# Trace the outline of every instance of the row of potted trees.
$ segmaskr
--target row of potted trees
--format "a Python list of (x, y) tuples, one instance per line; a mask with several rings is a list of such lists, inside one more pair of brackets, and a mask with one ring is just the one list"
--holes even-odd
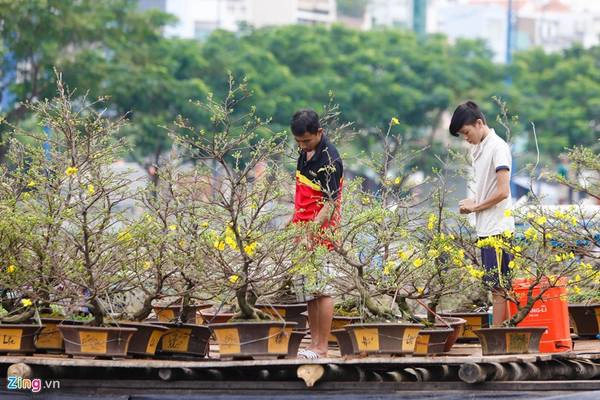
[[(466, 293), (481, 291), (483, 272), (478, 256), (478, 246), (490, 246), (515, 254), (509, 277), (526, 287), (516, 292), (507, 280), (504, 294), (516, 310), (506, 325), (517, 326), (550, 289), (569, 286), (576, 292), (597, 289), (600, 280), (596, 264), (598, 240), (593, 226), (599, 215), (584, 215), (579, 208), (550, 211), (535, 205), (512, 211), (527, 227), (518, 234), (478, 242), (467, 220), (451, 211), (449, 179), (455, 160), (448, 159), (423, 184), (411, 184), (406, 166), (413, 155), (395, 132), (395, 119), (379, 137), (383, 151), (363, 164), (376, 172), (380, 190), (367, 193), (360, 177), (345, 182), (342, 218), (338, 229), (327, 231), (285, 224), (294, 187), (285, 163), (292, 159), (287, 132), (274, 132), (252, 107), (242, 114), (238, 106), (250, 96), (245, 85), (231, 84), (224, 100), (211, 98), (197, 105), (212, 116), (210, 127), (197, 128), (180, 119), (170, 128), (174, 146), (150, 177), (136, 177), (114, 164), (128, 148), (118, 133), (124, 122), (96, 112), (97, 104), (74, 102), (59, 82), (58, 98), (34, 105), (40, 128), (16, 132), (21, 140), (12, 142), (7, 164), (0, 166), (0, 242), (2, 303), (0, 331), (10, 345), (1, 351), (33, 351), (34, 336), (39, 348), (56, 349), (64, 344), (67, 354), (121, 356), (128, 352), (142, 356), (177, 354), (205, 357), (211, 333), (218, 342), (221, 358), (286, 356), (295, 352), (306, 331), (302, 305), (286, 306), (279, 304), (298, 289), (294, 284), (299, 276), (307, 282), (326, 278), (342, 300), (339, 309), (346, 319), (331, 332), (344, 354), (421, 354), (447, 352), (467, 321), (438, 313), (444, 304)], [(306, 246), (307, 229), (326, 237), (334, 249)], [(336, 108), (326, 110), (324, 119), (334, 140), (345, 127), (336, 124)], [(520, 339), (504, 334), (505, 351), (527, 351), (531, 345)], [(315, 272), (328, 264), (327, 277)]]

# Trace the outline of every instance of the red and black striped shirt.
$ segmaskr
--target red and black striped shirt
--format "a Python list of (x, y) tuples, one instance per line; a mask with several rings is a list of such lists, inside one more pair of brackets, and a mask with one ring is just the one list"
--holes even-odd
[(335, 210), (331, 219), (326, 221), (321, 228), (333, 227), (339, 222), (340, 215), (343, 180), (343, 163), (337, 150), (324, 134), (311, 159), (307, 161), (307, 155), (305, 151), (301, 151), (297, 163), (296, 180), (294, 223), (301, 222), (313, 221), (324, 206), (324, 200), (335, 201)]

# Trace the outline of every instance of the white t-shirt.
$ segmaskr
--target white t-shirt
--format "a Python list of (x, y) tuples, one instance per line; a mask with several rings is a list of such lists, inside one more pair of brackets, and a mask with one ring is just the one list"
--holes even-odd
[[(507, 169), (511, 174), (512, 162), (510, 148), (506, 142), (496, 134), (494, 130), (490, 128), (490, 131), (480, 144), (473, 146), (471, 154), (475, 180), (473, 189), (475, 196), (475, 201), (478, 205), (493, 195), (497, 187), (497, 177), (496, 172), (503, 169)], [(511, 209), (512, 205), (512, 200), (510, 192), (508, 198), (485, 210), (475, 213), (477, 236), (484, 237), (500, 234), (506, 231), (514, 232), (515, 228), (514, 223), (514, 218), (505, 216), (505, 210)]]

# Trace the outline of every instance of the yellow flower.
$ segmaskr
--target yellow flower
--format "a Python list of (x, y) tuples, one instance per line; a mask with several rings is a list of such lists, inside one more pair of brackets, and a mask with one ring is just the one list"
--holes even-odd
[(387, 261), (383, 269), (383, 273), (384, 275), (388, 275), (391, 273), (395, 266), (393, 262), (391, 261)]
[(577, 226), (578, 220), (577, 222), (577, 218), (573, 216), (572, 218), (571, 216), (571, 223), (573, 226)]
[(533, 239), (534, 241), (537, 237), (537, 233), (535, 229), (531, 227), (530, 227), (524, 232), (526, 239), (531, 240)]
[(554, 215), (556, 217), (559, 219), (562, 219), (566, 218), (566, 214), (565, 214), (559, 210), (555, 210)]
[(512, 232), (510, 230), (506, 230), (503, 232), (503, 236), (507, 238), (511, 238), (512, 236)]
[(168, 229), (171, 231), (175, 231), (177, 229), (177, 225), (173, 224), (172, 224), (168, 226)]
[(528, 212), (526, 215), (526, 216), (528, 219), (532, 219), (534, 218), (534, 214), (532, 212)]
[(418, 268), (418, 267), (422, 266), (424, 261), (420, 258), (418, 258), (413, 261), (413, 265)]
[(119, 232), (117, 239), (120, 241), (129, 241), (132, 239), (132, 235), (127, 231), (122, 231), (124, 232)]
[(402, 178), (399, 177), (395, 178), (394, 182), (397, 186), (398, 185), (401, 183), (401, 179)]
[(363, 198), (362, 196), (361, 203), (364, 205), (369, 205), (370, 203), (370, 198), (366, 196), (364, 196)]
[(427, 252), (428, 256), (434, 259), (440, 256), (439, 251), (435, 249), (432, 249)]
[(27, 187), (34, 187), (36, 186), (36, 182), (33, 180), (31, 180), (27, 185)]
[(225, 239), (225, 243), (233, 250), (237, 250), (237, 244), (236, 240), (232, 237), (230, 236), (226, 236)]
[(222, 251), (225, 249), (225, 243), (222, 241), (218, 240), (214, 242), (213, 245), (217, 250)]
[(392, 126), (397, 125), (401, 124), (400, 123), (398, 118), (396, 117), (392, 117), (391, 122), (390, 122)]
[(153, 264), (149, 261), (145, 261), (143, 264), (143, 268), (146, 270), (150, 268), (152, 265)]
[(23, 299), (22, 298), (21, 303), (24, 307), (29, 307), (33, 304), (31, 300), (29, 299)]
[(509, 268), (511, 269), (515, 268), (516, 264), (514, 260), (511, 260), (508, 265)]
[(76, 167), (68, 167), (65, 172), (65, 173), (67, 176), (71, 176), (77, 174), (78, 170), (78, 168)]
[(401, 260), (406, 261), (409, 257), (408, 253), (404, 251), (400, 250), (398, 253), (398, 256)]
[(512, 210), (508, 209), (504, 211), (504, 216), (507, 217), (511, 217), (512, 215)]
[(542, 216), (538, 217), (535, 221), (536, 223), (540, 225), (544, 225), (547, 221), (547, 218), (545, 216)]
[(206, 228), (210, 225), (209, 224), (208, 222), (203, 222), (201, 225), (201, 227)]
[(575, 285), (574, 284), (573, 289), (574, 294), (580, 294), (582, 290), (581, 289), (579, 286)]
[(417, 292), (420, 296), (421, 295), (424, 293), (425, 288), (421, 287), (417, 287), (416, 290), (417, 288)]
[(574, 276), (576, 282), (580, 282), (581, 280), (581, 276), (578, 274), (576, 274), (575, 277)]
[(231, 275), (228, 279), (230, 283), (234, 284), (238, 281), (239, 277), (240, 276), (233, 274), (235, 275)]
[(11, 264), (7, 268), (7, 273), (13, 273), (16, 271), (17, 267)]
[(467, 269), (468, 273), (474, 278), (476, 279), (480, 279), (483, 278), (485, 272), (471, 267), (468, 268)]
[(520, 253), (522, 251), (522, 247), (518, 245), (516, 246), (515, 246), (513, 250), (514, 250), (515, 253)]
[(252, 256), (254, 255), (256, 250), (257, 244), (257, 242), (254, 242), (244, 246), (244, 250), (247, 255), (251, 257)]
[(434, 214), (430, 214), (428, 219), (428, 223), (427, 227), (429, 230), (433, 230), (436, 222), (437, 220), (437, 216)]
[(95, 193), (95, 188), (93, 184), (88, 184), (87, 190), (90, 195), (94, 195)]

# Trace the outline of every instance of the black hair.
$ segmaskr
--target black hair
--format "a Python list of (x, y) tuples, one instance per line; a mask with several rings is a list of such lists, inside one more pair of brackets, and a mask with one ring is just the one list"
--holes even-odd
[(472, 125), (478, 120), (476, 119), (481, 119), (484, 124), (486, 124), (486, 120), (485, 117), (477, 104), (472, 101), (467, 101), (456, 108), (452, 116), (451, 122), (449, 128), (450, 134), (457, 137), (459, 136), (458, 132), (463, 126), (468, 125)]
[(296, 136), (302, 136), (306, 132), (316, 134), (321, 127), (318, 114), (314, 110), (310, 109), (304, 109), (296, 112), (293, 116), (291, 122), (291, 129), (292, 133)]

